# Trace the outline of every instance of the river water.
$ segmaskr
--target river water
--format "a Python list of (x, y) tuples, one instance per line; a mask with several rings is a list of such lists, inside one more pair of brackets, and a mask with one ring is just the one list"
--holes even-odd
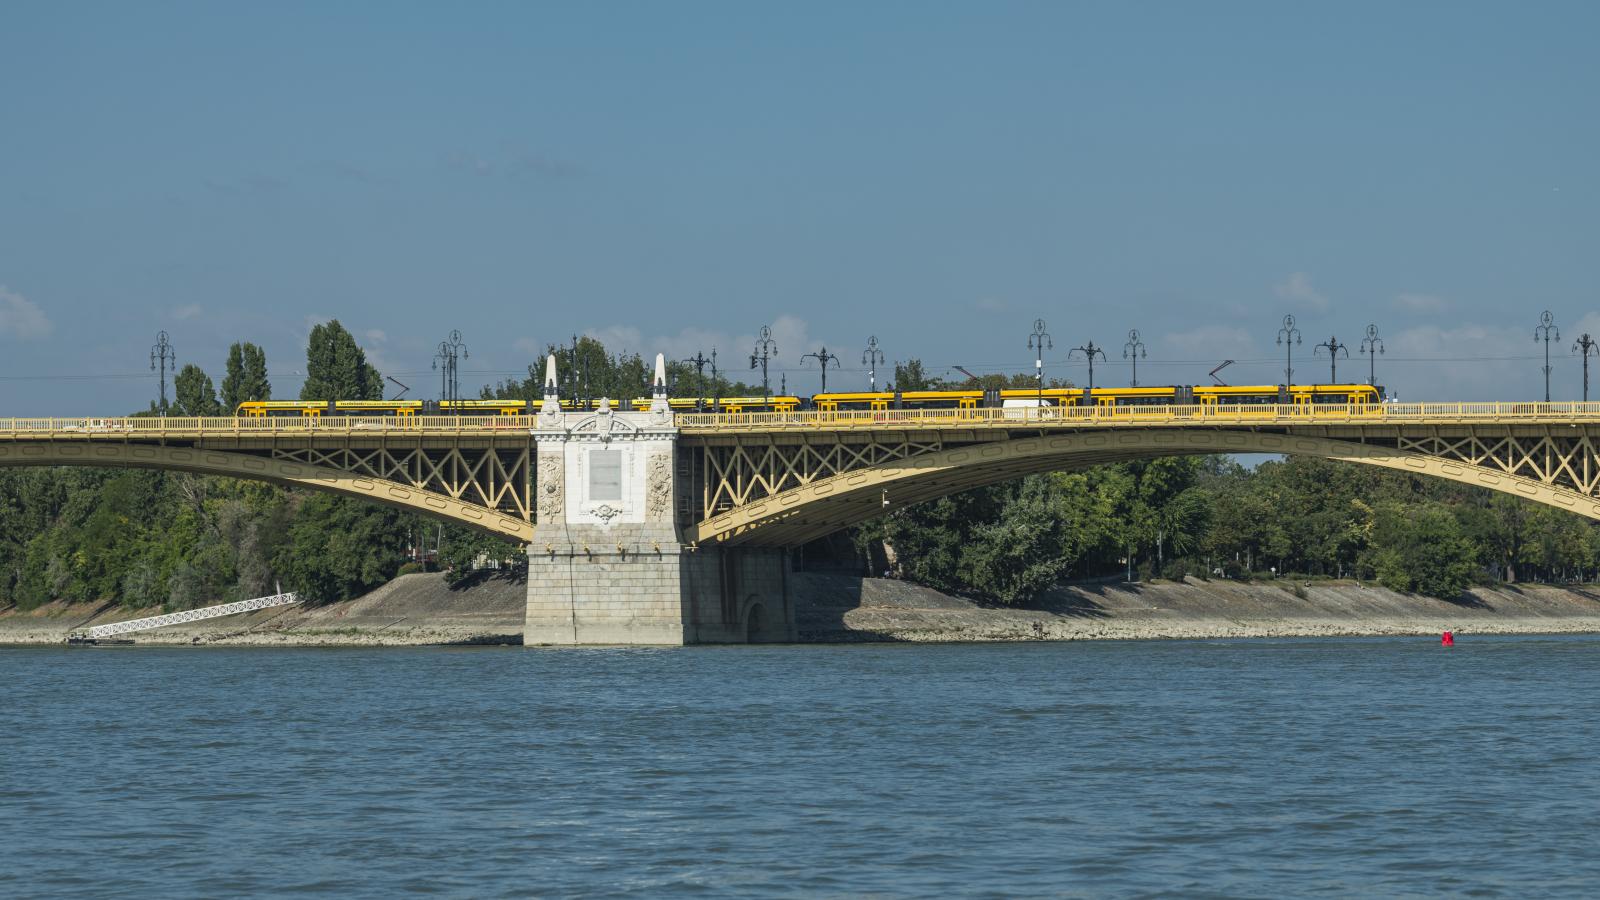
[(1416, 894), (1589, 895), (1600, 885), (1599, 638), (1465, 637), (1450, 651), (1425, 638), (705, 648), (670, 650), (96, 648), (0, 650), (0, 766), (0, 895), (205, 896), (319, 893), (334, 895), (884, 896)]

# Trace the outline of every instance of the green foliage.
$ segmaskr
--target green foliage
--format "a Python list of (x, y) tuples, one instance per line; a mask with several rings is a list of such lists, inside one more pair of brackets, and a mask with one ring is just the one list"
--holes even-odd
[(244, 401), (271, 400), (271, 389), (264, 352), (258, 345), (246, 342), (237, 342), (231, 345), (221, 388), (221, 402), (230, 415)]
[(1455, 599), (1470, 585), (1475, 569), (1474, 563), (1475, 549), (1466, 538), (1458, 521), (1448, 508), (1434, 502), (1410, 507), (1388, 502), (1379, 508), (1374, 531), (1374, 546), (1368, 553), (1369, 563), (1379, 582), (1392, 590), (1419, 593), (1444, 599)]
[(871, 572), (885, 571), (934, 587), (1017, 604), (1038, 596), (1052, 577), (1114, 577), (1130, 568), (1145, 573), (1268, 576), (1373, 578), (1396, 589), (1453, 599), (1477, 578), (1593, 579), (1600, 575), (1600, 526), (1561, 511), (1450, 482), (1311, 458), (1290, 458), (1247, 469), (1225, 458), (1173, 458), (1101, 466), (1084, 472), (1033, 476), (1010, 485), (983, 488), (899, 510), (854, 529), (851, 544)]
[(274, 561), (286, 588), (300, 592), (307, 603), (320, 604), (350, 599), (384, 583), (395, 576), (405, 556), (409, 517), (393, 508), (326, 494), (310, 494), (301, 498), (289, 529), (289, 539)]
[[(549, 345), (539, 360), (529, 365), (526, 378), (507, 379), (497, 384), (484, 386), (479, 393), (480, 399), (510, 399), (535, 400), (543, 397), (544, 359), (551, 354), (556, 355), (560, 397), (569, 399), (575, 396), (593, 399), (631, 400), (651, 396), (655, 359), (624, 351), (612, 354), (596, 338), (582, 337), (575, 345)], [(675, 397), (724, 397), (760, 395), (760, 387), (727, 378), (726, 359), (713, 378), (709, 360), (702, 369), (686, 361), (666, 361), (667, 379), (671, 395)]]
[(439, 554), (439, 564), (445, 570), (445, 582), (452, 587), (467, 583), (474, 578), (475, 571), (472, 567), (480, 558), (508, 563), (515, 563), (524, 552), (520, 546), (488, 534), (454, 525), (446, 525), (444, 531), (444, 537)]
[(383, 400), (383, 378), (367, 361), (366, 356), (353, 337), (336, 319), (313, 327), (308, 343), (306, 377), (300, 393), (301, 400)]
[(171, 415), (204, 417), (221, 415), (222, 408), (211, 379), (201, 368), (193, 364), (186, 364), (178, 373), (174, 380), (175, 401), (171, 409)]

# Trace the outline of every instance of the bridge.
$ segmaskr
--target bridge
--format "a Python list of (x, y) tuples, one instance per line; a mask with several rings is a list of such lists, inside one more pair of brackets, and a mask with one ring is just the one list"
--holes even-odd
[[(672, 413), (659, 372), (651, 411), (565, 411), (550, 401), (536, 417), (78, 418), (0, 419), (0, 465), (145, 467), (268, 481), (355, 496), (474, 527), (527, 546), (530, 560), (527, 643), (571, 644), (732, 642), (790, 639), (794, 622), (787, 581), (788, 550), (891, 509), (1028, 474), (1168, 455), (1235, 453), (1307, 454), (1474, 484), (1600, 520), (1600, 403), (1474, 403), (1055, 407), (707, 413)], [(554, 401), (554, 365), (547, 372), (547, 396)]]

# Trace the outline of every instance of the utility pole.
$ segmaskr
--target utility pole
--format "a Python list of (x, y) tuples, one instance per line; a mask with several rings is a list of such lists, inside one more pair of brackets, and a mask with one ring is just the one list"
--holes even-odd
[(1038, 391), (1038, 405), (1042, 408), (1044, 404), (1043, 397), (1043, 369), (1042, 358), (1046, 349), (1053, 349), (1053, 343), (1049, 334), (1045, 332), (1046, 322), (1041, 318), (1033, 322), (1033, 330), (1028, 339), (1028, 348), (1036, 352), (1036, 379)]
[(1140, 335), (1137, 329), (1130, 329), (1127, 342), (1124, 346), (1123, 357), (1132, 361), (1132, 378), (1130, 387), (1138, 387), (1137, 374), (1137, 362), (1140, 357), (1145, 355), (1145, 346), (1140, 339)]
[(769, 358), (777, 355), (778, 349), (772, 338), (770, 328), (764, 324), (760, 329), (753, 352), (750, 356), (750, 369), (755, 369), (759, 365), (762, 372), (764, 404), (770, 405), (771, 394), (768, 373)]
[(1374, 324), (1369, 324), (1360, 346), (1360, 352), (1369, 355), (1369, 385), (1376, 386), (1375, 375), (1375, 356), (1384, 353), (1384, 344), (1379, 336), (1378, 327)]
[(1301, 343), (1301, 334), (1295, 326), (1295, 321), (1293, 315), (1284, 315), (1283, 325), (1278, 334), (1277, 343), (1287, 347), (1285, 378), (1285, 388), (1293, 384), (1292, 355), (1292, 346)]
[(452, 330), (446, 340), (440, 343), (433, 362), (433, 369), (441, 371), (441, 400), (454, 403), (460, 400), (458, 369), (458, 359), (469, 355), (458, 330)]
[(1331, 336), (1329, 340), (1316, 345), (1314, 349), (1314, 356), (1316, 350), (1327, 349), (1330, 356), (1330, 384), (1338, 384), (1336, 369), (1338, 356), (1341, 350), (1348, 359), (1348, 349), (1347, 344), (1340, 343), (1335, 336)]
[(1588, 360), (1591, 354), (1600, 355), (1600, 344), (1593, 340), (1588, 333), (1584, 333), (1573, 347), (1572, 352), (1581, 352), (1583, 363), (1583, 401), (1588, 402), (1588, 387), (1589, 383), (1588, 372)]
[(1094, 386), (1094, 356), (1099, 355), (1102, 360), (1106, 358), (1102, 348), (1096, 347), (1091, 339), (1085, 346), (1076, 347), (1069, 350), (1068, 359), (1072, 358), (1072, 353), (1083, 353), (1088, 362), (1089, 370), (1089, 388), (1092, 392)]
[(863, 364), (869, 367), (869, 388), (871, 393), (876, 393), (876, 366), (882, 364), (886, 358), (879, 348), (877, 336), (869, 336), (863, 358)]
[(695, 366), (697, 378), (696, 387), (696, 411), (703, 411), (705, 394), (704, 367), (709, 361), (700, 350), (696, 355), (681, 362)]
[(1559, 329), (1555, 326), (1552, 313), (1547, 310), (1541, 313), (1540, 320), (1541, 324), (1534, 329), (1534, 339), (1537, 343), (1542, 339), (1545, 345), (1545, 363), (1543, 370), (1545, 381), (1545, 402), (1550, 402), (1550, 379), (1551, 367), (1549, 363), (1549, 345), (1552, 339), (1556, 340), (1560, 339)]
[(814, 358), (818, 359), (822, 370), (821, 389), (820, 393), (827, 393), (826, 384), (826, 374), (829, 364), (837, 361), (838, 357), (828, 352), (824, 346), (818, 352), (814, 353), (802, 354), (802, 366), (807, 358)]
[(169, 368), (176, 372), (175, 359), (175, 351), (169, 341), (167, 332), (163, 330), (158, 333), (157, 341), (151, 351), (151, 370), (159, 370), (159, 411), (161, 416), (166, 416), (169, 408), (166, 393), (166, 374)]

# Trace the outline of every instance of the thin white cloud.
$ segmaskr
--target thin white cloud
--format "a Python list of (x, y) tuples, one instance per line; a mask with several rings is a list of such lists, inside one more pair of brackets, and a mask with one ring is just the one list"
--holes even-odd
[(173, 317), (181, 321), (191, 319), (197, 317), (203, 313), (203, 307), (199, 304), (194, 303), (174, 308), (172, 312)]
[(1395, 297), (1393, 303), (1396, 308), (1405, 311), (1417, 313), (1437, 313), (1446, 310), (1449, 306), (1449, 302), (1443, 298), (1433, 294), (1410, 292), (1402, 292)]
[(1285, 280), (1273, 285), (1273, 291), (1277, 297), (1301, 308), (1319, 312), (1325, 311), (1329, 305), (1328, 299), (1316, 290), (1308, 273), (1303, 272), (1290, 273)]
[(1008, 302), (1003, 299), (991, 296), (987, 296), (978, 299), (975, 305), (978, 311), (988, 313), (996, 313), (1008, 311), (1010, 307)]
[(1207, 359), (1215, 357), (1220, 361), (1225, 358), (1247, 358), (1253, 355), (1254, 341), (1246, 328), (1213, 324), (1163, 335), (1160, 339), (1161, 346), (1186, 359)]
[(41, 338), (51, 334), (54, 326), (39, 306), (22, 295), (7, 289), (4, 285), (0, 285), (0, 336), (25, 340)]
[(364, 334), (368, 340), (377, 343), (386, 343), (388, 340), (388, 336), (385, 330), (376, 328), (365, 330)]
[[(1448, 328), (1432, 324), (1419, 325), (1384, 338), (1386, 352), (1377, 357), (1377, 380), (1406, 400), (1421, 401), (1526, 400), (1543, 399), (1542, 346), (1530, 342), (1531, 330), (1508, 326), (1467, 323)], [(1552, 399), (1576, 399), (1578, 384), (1566, 384), (1576, 369), (1576, 359), (1568, 357), (1566, 344), (1551, 344)], [(1364, 379), (1366, 372), (1365, 359), (1356, 363)]]

